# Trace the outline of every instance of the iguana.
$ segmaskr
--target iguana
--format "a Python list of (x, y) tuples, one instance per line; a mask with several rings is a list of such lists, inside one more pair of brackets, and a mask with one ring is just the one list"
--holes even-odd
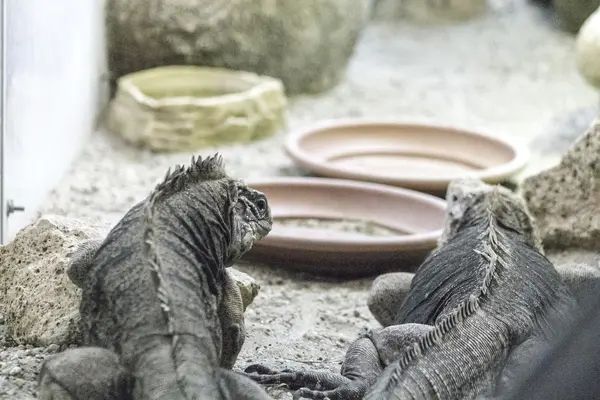
[(227, 176), (221, 155), (194, 159), (189, 167), (179, 166), (169, 171), (148, 197), (133, 207), (110, 232), (100, 246), (92, 244), (75, 255), (69, 275), (82, 289), (80, 309), (84, 347), (68, 350), (45, 362), (40, 373), (40, 394), (43, 399), (91, 400), (160, 399), (236, 399), (261, 400), (270, 398), (261, 387), (245, 377), (228, 369), (234, 362), (244, 341), (242, 300), (225, 269), (270, 231), (273, 222), (266, 196)]
[[(544, 256), (532, 222), (521, 199), (504, 187), (493, 187), (475, 179), (462, 179), (451, 182), (447, 195), (448, 204), (444, 232), (437, 247), (422, 264), (412, 279), (396, 275), (400, 297), (406, 297), (402, 303), (395, 302), (396, 310), (377, 316), (386, 326), (361, 335), (348, 349), (340, 374), (322, 371), (300, 370), (275, 371), (261, 364), (249, 365), (244, 372), (255, 381), (265, 384), (285, 383), (295, 392), (295, 398), (342, 400), (375, 399), (413, 399), (434, 400), (471, 399), (501, 394), (516, 368), (527, 362), (543, 348), (552, 332), (550, 321), (561, 321), (569, 316), (576, 303), (570, 291), (552, 265)], [(377, 301), (370, 299), (370, 309), (377, 310)], [(410, 281), (408, 293), (402, 291)]]

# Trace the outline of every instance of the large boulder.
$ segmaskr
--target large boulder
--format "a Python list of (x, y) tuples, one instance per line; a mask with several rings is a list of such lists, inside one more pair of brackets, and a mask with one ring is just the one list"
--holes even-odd
[[(75, 219), (54, 215), (45, 215), (20, 231), (12, 242), (0, 248), (0, 314), (4, 315), (7, 326), (7, 334), (19, 344), (31, 344), (39, 346), (77, 344), (80, 338), (78, 329), (80, 289), (71, 282), (66, 272), (69, 264), (68, 255), (83, 242), (92, 239), (104, 238), (112, 225), (97, 220), (87, 219)], [(242, 293), (245, 308), (251, 303), (259, 292), (259, 284), (248, 275), (230, 268), (229, 269)]]
[(0, 314), (4, 314), (7, 327), (7, 334), (18, 343), (45, 346), (52, 344), (64, 344), (76, 342), (78, 317), (79, 291), (66, 274), (68, 263), (67, 255), (82, 241), (98, 237), (109, 228), (95, 221), (73, 220), (58, 216), (48, 215), (39, 219), (19, 232), (11, 243), (0, 248)]
[(587, 82), (596, 89), (600, 90), (600, 7), (585, 21), (579, 32), (576, 41), (576, 63), (579, 71)]
[(109, 70), (113, 81), (125, 74), (164, 65), (201, 65), (248, 71), (281, 79), (288, 94), (315, 93), (331, 88), (342, 78), (359, 36), (371, 12), (371, 0), (152, 0), (106, 0), (106, 24), (108, 47)]
[(600, 245), (600, 214), (598, 210), (600, 199), (600, 119), (596, 119), (587, 131), (576, 140), (557, 165), (524, 179), (522, 183), (521, 190), (523, 196), (531, 213), (535, 219), (541, 235), (544, 247), (551, 249), (565, 249), (571, 247), (583, 249), (598, 250)]
[(600, 0), (554, 0), (555, 12), (560, 23), (564, 29), (572, 33), (577, 33), (587, 19), (600, 5)]

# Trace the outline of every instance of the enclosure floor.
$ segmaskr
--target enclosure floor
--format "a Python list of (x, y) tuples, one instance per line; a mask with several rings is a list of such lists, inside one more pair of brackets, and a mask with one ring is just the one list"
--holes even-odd
[[(355, 117), (429, 121), (471, 128), (480, 128), (525, 142), (544, 132), (553, 118), (596, 103), (598, 97), (578, 76), (573, 59), (573, 37), (555, 29), (540, 10), (522, 1), (496, 1), (488, 15), (475, 21), (459, 25), (429, 28), (415, 26), (403, 21), (372, 23), (365, 32), (350, 63), (345, 80), (333, 90), (320, 96), (304, 96), (290, 100), (289, 131), (326, 118)], [(322, 368), (338, 371), (348, 344), (364, 329), (378, 326), (365, 306), (371, 279), (348, 282), (327, 282), (262, 266), (245, 264), (238, 267), (255, 277), (262, 286), (260, 294), (246, 313), (248, 337), (237, 367), (260, 361), (276, 366)], [(135, 203), (145, 196), (171, 165), (188, 162), (192, 154), (156, 155), (131, 148), (113, 136), (100, 132), (93, 136), (83, 153), (61, 185), (48, 200), (42, 211), (77, 217), (96, 217), (115, 221)], [(245, 178), (302, 174), (281, 151), (281, 144), (286, 132), (252, 145), (222, 147), (218, 149), (224, 155), (230, 175)], [(32, 394), (33, 382), (0, 375), (0, 385), (20, 385), (20, 399)], [(27, 369), (39, 367), (39, 358), (23, 355), (32, 359), (1, 361), (0, 370), (8, 371), (14, 363)], [(280, 389), (271, 389), (275, 399), (291, 399), (291, 395)], [(211, 154), (214, 148), (196, 152), (202, 155)], [(4, 349), (3, 354), (9, 354), (13, 349)]]

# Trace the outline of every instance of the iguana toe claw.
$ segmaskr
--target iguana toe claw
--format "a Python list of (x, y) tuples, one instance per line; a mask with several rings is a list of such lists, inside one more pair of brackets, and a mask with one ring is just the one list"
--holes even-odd
[(302, 388), (293, 393), (293, 400), (299, 400), (304, 398), (309, 399), (327, 400), (331, 400), (342, 399), (339, 397), (335, 397), (331, 398), (328, 396), (332, 394), (335, 396), (335, 391), (327, 391), (325, 392), (321, 391), (317, 391), (306, 388)]
[(245, 372), (247, 376), (256, 382), (263, 384), (269, 385), (276, 384), (284, 384), (288, 385), (291, 389), (296, 389), (299, 387), (297, 383), (299, 378), (299, 374), (290, 372), (284, 373), (280, 373), (276, 372), (272, 373), (259, 373), (255, 372), (249, 373)]
[(278, 371), (264, 365), (260, 364), (251, 364), (244, 369), (244, 373), (249, 374), (271, 375), (274, 375), (284, 371)]
[(338, 400), (361, 399), (368, 388), (368, 385), (352, 384), (345, 384), (337, 388), (330, 390), (315, 390), (304, 387), (293, 393), (293, 400), (298, 400), (303, 398), (317, 400)]

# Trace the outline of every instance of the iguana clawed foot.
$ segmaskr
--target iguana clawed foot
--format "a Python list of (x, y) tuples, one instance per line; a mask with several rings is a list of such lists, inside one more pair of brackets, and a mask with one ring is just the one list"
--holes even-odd
[(305, 398), (308, 399), (331, 400), (343, 400), (348, 399), (352, 400), (357, 399), (361, 399), (366, 391), (369, 387), (368, 383), (360, 382), (356, 382), (349, 380), (350, 381), (334, 389), (323, 391), (306, 388), (302, 388), (296, 391), (293, 395), (293, 400), (297, 400)]
[(294, 390), (293, 399), (298, 400), (304, 398), (310, 399), (331, 400), (360, 400), (370, 385), (368, 382), (361, 380), (352, 380), (341, 375), (326, 371), (299, 370), (295, 371), (288, 369), (277, 371), (261, 364), (254, 364), (247, 367), (244, 371), (248, 377), (259, 383), (267, 385), (278, 384), (286, 384), (290, 389)]

